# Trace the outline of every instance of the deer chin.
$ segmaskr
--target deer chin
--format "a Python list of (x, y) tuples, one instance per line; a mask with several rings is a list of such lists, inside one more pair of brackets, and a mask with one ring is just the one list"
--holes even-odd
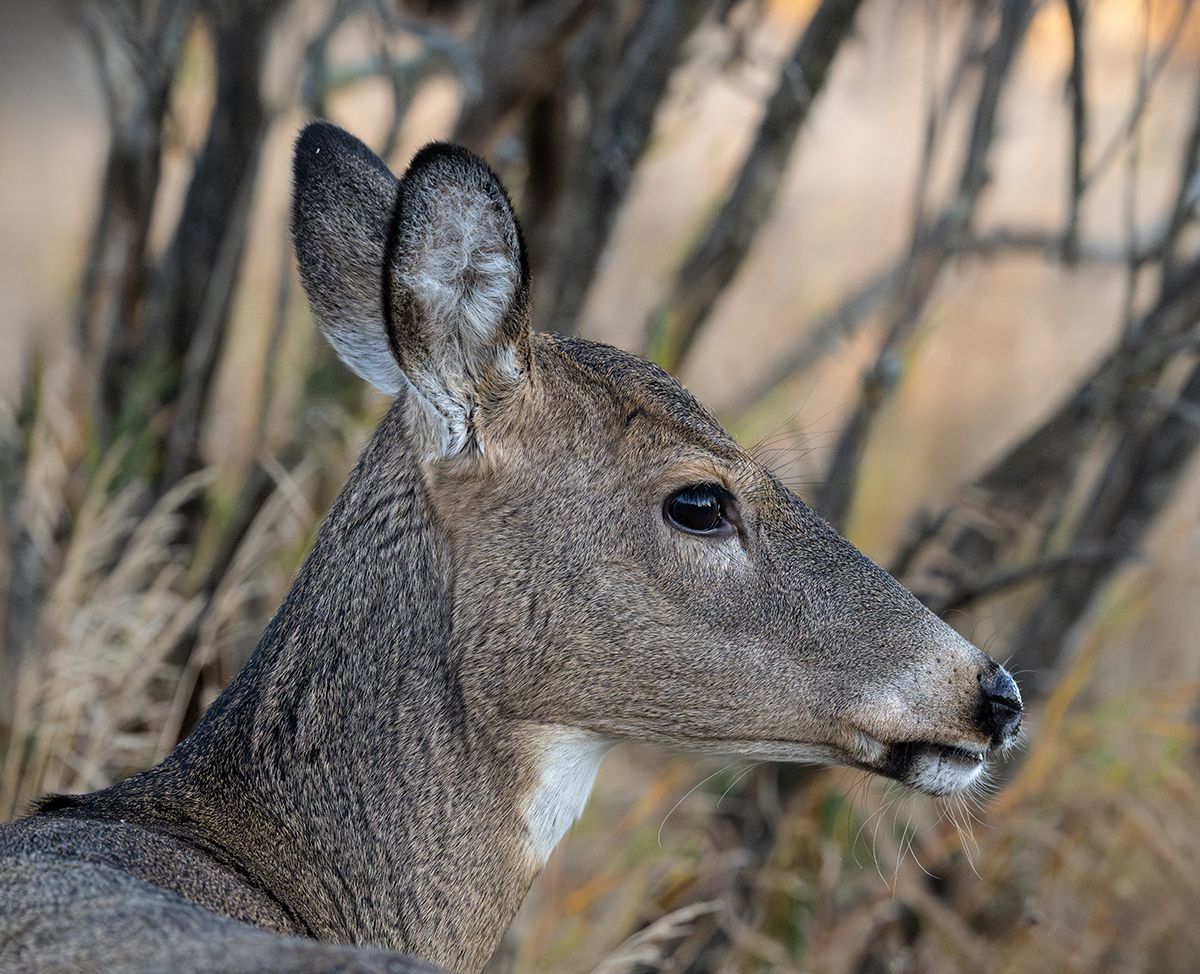
[(844, 751), (838, 761), (897, 781), (915, 790), (937, 797), (946, 797), (970, 788), (984, 773), (989, 757), (997, 751), (1007, 750), (1011, 740), (997, 747), (969, 740), (952, 743), (918, 740), (884, 742), (856, 726), (843, 740)]
[(894, 779), (914, 789), (936, 797), (945, 797), (966, 790), (978, 781), (984, 773), (991, 749), (974, 746), (957, 746), (924, 741), (915, 741), (888, 745), (881, 761), (870, 769)]

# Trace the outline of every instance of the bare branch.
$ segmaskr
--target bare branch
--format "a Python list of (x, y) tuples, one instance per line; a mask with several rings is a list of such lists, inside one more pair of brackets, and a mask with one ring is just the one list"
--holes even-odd
[[(865, 285), (820, 319), (801, 343), (761, 380), (740, 396), (733, 406), (735, 419), (741, 417), (783, 382), (812, 365), (839, 340), (853, 334), (865, 319), (892, 300), (905, 280), (907, 259), (871, 277)], [(957, 63), (945, 91), (940, 95), (936, 94), (932, 73), (935, 57), (926, 57), (928, 102), (922, 156), (913, 195), (911, 240), (914, 251), (923, 233), (925, 203), (935, 150), (946, 119), (961, 88), (967, 68), (982, 58), (989, 6), (985, 3), (972, 4), (970, 19), (962, 35)], [(1047, 245), (1033, 242), (1048, 237), (1037, 231), (1000, 231), (988, 237), (961, 242), (958, 250), (985, 253), (1007, 248), (1040, 249)], [(927, 36), (931, 45), (938, 34), (940, 9), (935, 2), (927, 5)]]
[[(784, 354), (753, 384), (740, 391), (724, 412), (730, 422), (735, 424), (762, 402), (780, 385), (813, 366), (841, 340), (853, 336), (865, 320), (892, 301), (905, 281), (908, 263), (905, 259), (875, 274), (834, 308), (820, 317), (795, 346)], [(954, 256), (974, 256), (992, 258), (1005, 253), (1030, 253), (1050, 256), (1061, 252), (1062, 236), (1051, 231), (1030, 228), (1000, 227), (984, 235), (973, 235), (956, 243), (951, 249)], [(1127, 255), (1113, 247), (1087, 246), (1077, 250), (1077, 259), (1105, 263), (1124, 263)], [(1160, 257), (1163, 245), (1160, 241), (1138, 255), (1138, 261), (1145, 262)]]
[(1085, 75), (1084, 12), (1081, 0), (1065, 0), (1071, 26), (1072, 42), (1072, 62), (1068, 80), (1068, 88), (1071, 100), (1072, 116), (1072, 146), (1067, 220), (1063, 234), (1061, 253), (1064, 264), (1073, 265), (1078, 258), (1080, 204), (1084, 190), (1083, 173), (1083, 160), (1087, 136), (1087, 117)]
[(713, 3), (694, 0), (662, 0), (644, 4), (615, 63), (599, 56), (608, 39), (601, 35), (588, 45), (593, 62), (605, 61), (582, 68), (579, 86), (588, 99), (591, 117), (585, 142), (576, 149), (566, 189), (559, 200), (550, 273), (552, 280), (543, 329), (572, 334), (597, 264), (653, 128), (654, 117), (683, 46)]
[(1197, 200), (1200, 196), (1200, 71), (1198, 71), (1191, 127), (1180, 168), (1178, 186), (1164, 233), (1162, 257), (1164, 279), (1169, 280), (1176, 274), (1179, 258), (1177, 252), (1180, 238), (1189, 221), (1194, 220)]
[(141, 292), (145, 246), (159, 180), (162, 142), (162, 126), (176, 61), (196, 12), (193, 0), (176, 3), (143, 4), (132, 0), (116, 0), (110, 3), (88, 3), (81, 8), (81, 17), (94, 52), (108, 111), (110, 145), (100, 197), (101, 204), (92, 237), (76, 319), (76, 335), (84, 355), (103, 364), (92, 372), (98, 386), (91, 392), (93, 421), (102, 441), (106, 441), (122, 405), (126, 375), (140, 334), (137, 299)]
[(1080, 193), (1086, 193), (1103, 174), (1116, 158), (1123, 144), (1134, 134), (1144, 113), (1154, 86), (1175, 50), (1193, 5), (1193, 0), (1182, 0), (1178, 7), (1178, 14), (1160, 51), (1143, 69), (1135, 97), (1125, 121), (1100, 153), (1095, 163), (1082, 179)]
[(850, 35), (861, 0), (823, 0), (782, 69), (780, 83), (768, 101), (758, 132), (734, 187), (714, 221), (678, 271), (669, 300), (651, 316), (650, 329), (652, 356), (669, 371), (677, 371), (721, 292), (733, 278), (774, 201), (796, 138), (814, 101), (823, 89), (830, 67), (844, 40)]
[(252, 194), (259, 149), (271, 119), (260, 97), (259, 81), (271, 23), (284, 0), (258, 0), (252, 3), (226, 4), (216, 0), (204, 0), (202, 9), (212, 25), (216, 54), (216, 99), (204, 148), (198, 158), (173, 241), (162, 259), (146, 304), (146, 344), (172, 363), (186, 363), (183, 381), (167, 394), (179, 403), (160, 489), (166, 490), (192, 469), (200, 417), (223, 337), (245, 233), (245, 220), (253, 195), (240, 199), (241, 194)]
[(301, 102), (311, 115), (322, 117), (326, 115), (325, 99), (331, 88), (327, 55), (329, 45), (334, 35), (347, 20), (365, 6), (367, 0), (338, 0), (319, 32), (311, 40), (306, 48), (304, 62), (304, 78), (301, 90)]
[[(1137, 217), (1137, 195), (1141, 154), (1141, 134), (1144, 112), (1138, 112), (1132, 119), (1132, 125), (1125, 147), (1125, 168), (1122, 199), (1122, 218), (1124, 233), (1126, 260), (1125, 289), (1122, 318), (1125, 328), (1131, 327), (1135, 313), (1134, 305), (1140, 271)], [(1144, 7), (1143, 26), (1134, 104), (1147, 105), (1149, 98), (1149, 86), (1150, 8), (1148, 4)]]
[(1137, 552), (1152, 521), (1170, 497), (1186, 464), (1200, 444), (1200, 427), (1193, 418), (1200, 409), (1200, 365), (1193, 370), (1180, 395), (1178, 405), (1156, 422), (1129, 422), (1076, 527), (1071, 547), (1109, 547), (1109, 555), (1073, 564), (1054, 576), (1013, 647), (1014, 665), (1034, 671), (1045, 680), (1055, 667), (1067, 636), (1119, 562)]
[(957, 598), (946, 606), (943, 613), (963, 608), (973, 602), (993, 596), (1027, 583), (1055, 576), (1070, 568), (1108, 561), (1125, 553), (1111, 546), (1094, 546), (1087, 548), (1073, 548), (1063, 553), (1045, 556), (1033, 562), (998, 571), (973, 588), (959, 592)]
[(886, 329), (886, 337), (875, 364), (864, 377), (859, 402), (839, 440), (825, 482), (817, 501), (818, 510), (836, 527), (842, 526), (848, 513), (862, 453), (879, 410), (890, 397), (901, 376), (901, 351), (912, 335), (945, 262), (967, 234), (979, 195), (989, 179), (987, 160), (994, 136), (997, 108), (1015, 56), (1023, 40), (1032, 12), (1032, 0), (1002, 0), (999, 28), (986, 56), (983, 78), (976, 105), (968, 150), (956, 195), (927, 234), (916, 238), (903, 285)]
[(381, 157), (388, 160), (396, 150), (402, 125), (414, 98), (423, 82), (430, 77), (440, 74), (450, 74), (461, 77), (456, 60), (437, 48), (426, 48), (417, 57), (403, 61), (384, 59), (378, 72), (388, 79), (392, 88), (392, 119), (380, 150)]
[(482, 152), (491, 134), (510, 114), (518, 103), (554, 90), (561, 80), (562, 61), (561, 48), (580, 26), (589, 13), (587, 0), (496, 0), (481, 6), (480, 21), (472, 36), (472, 45), (478, 70), (478, 87), (469, 91), (454, 133), (454, 140)]
[[(379, 154), (386, 159), (394, 152), (403, 120), (420, 85), (426, 78), (441, 73), (454, 75), (469, 93), (479, 89), (478, 68), (473, 50), (448, 31), (410, 16), (384, 0), (339, 0), (321, 28), (308, 44), (305, 53), (301, 100), (311, 115), (324, 116), (327, 97), (333, 92), (369, 77), (383, 77), (391, 84), (393, 94), (392, 119)], [(350, 67), (331, 69), (328, 60), (328, 48), (335, 34), (350, 19), (369, 8), (383, 25), (377, 56)], [(393, 56), (386, 42), (387, 34), (406, 34), (420, 41), (420, 52), (411, 58), (399, 59)]]
[(253, 200), (257, 173), (255, 164), (259, 155), (260, 141), (243, 171), (236, 197), (229, 208), (228, 217), (211, 271), (204, 282), (204, 293), (195, 325), (190, 336), (176, 399), (176, 416), (167, 437), (167, 451), (161, 483), (169, 487), (180, 481), (190, 471), (199, 438), (207, 391), (223, 341), (226, 318), (235, 283)]
[(787, 352), (752, 385), (741, 391), (727, 410), (731, 422), (735, 423), (761, 402), (782, 383), (811, 367), (841, 340), (853, 335), (863, 322), (892, 299), (904, 278), (905, 262), (900, 262), (875, 274), (863, 285), (816, 321), (803, 340)]
[[(1128, 392), (1153, 385), (1176, 352), (1195, 346), (1200, 318), (1200, 262), (1199, 258), (1177, 276), (1156, 305), (1127, 336), (1124, 344), (1112, 352), (1059, 410), (969, 486), (960, 491), (942, 525), (928, 543), (904, 581), (934, 612), (943, 612), (977, 588), (1039, 524), (1055, 498), (1066, 492), (1080, 459), (1105, 423), (1145, 413), (1144, 400)], [(1071, 547), (1090, 546), (1093, 540), (1077, 536)]]

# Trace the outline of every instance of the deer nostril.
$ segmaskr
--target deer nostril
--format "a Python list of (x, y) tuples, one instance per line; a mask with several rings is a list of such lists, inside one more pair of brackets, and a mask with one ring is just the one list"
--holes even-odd
[(1019, 730), (1023, 713), (1023, 706), (1019, 690), (1015, 682), (1004, 668), (997, 665), (994, 671), (986, 676), (980, 675), (979, 682), (986, 701), (985, 709), (985, 727), (991, 734), (994, 745), (998, 745), (1014, 736)]
[(995, 671), (986, 677), (980, 676), (979, 681), (982, 689), (989, 701), (1002, 704), (1019, 712), (1023, 710), (1023, 706), (1019, 689), (1010, 675), (1003, 667), (997, 666)]

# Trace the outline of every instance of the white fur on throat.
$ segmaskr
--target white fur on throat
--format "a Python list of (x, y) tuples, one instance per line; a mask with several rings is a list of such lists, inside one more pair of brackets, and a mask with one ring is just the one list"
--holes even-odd
[(540, 725), (535, 728), (531, 736), (538, 772), (535, 786), (525, 800), (522, 811), (526, 825), (529, 855), (539, 869), (543, 866), (557, 844), (573, 823), (583, 813), (602, 760), (617, 742), (613, 739), (590, 731), (557, 725)]

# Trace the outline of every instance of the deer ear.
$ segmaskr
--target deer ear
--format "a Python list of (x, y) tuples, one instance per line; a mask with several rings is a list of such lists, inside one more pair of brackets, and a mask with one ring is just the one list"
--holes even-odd
[(301, 275), (320, 326), (346, 364), (385, 392), (398, 393), (406, 380), (416, 392), (415, 430), (427, 460), (452, 456), (479, 445), (474, 423), (479, 402), (503, 399), (527, 378), (530, 350), (528, 327), (529, 277), (523, 244), (512, 207), (498, 180), (481, 160), (462, 148), (435, 142), (418, 153), (399, 184), (373, 152), (356, 139), (328, 123), (312, 123), (302, 133), (295, 147), (293, 233)]
[(293, 166), (293, 240), (302, 279), (318, 325), (341, 359), (355, 372), (384, 392), (395, 395), (404, 386), (404, 378), (386, 340), (383, 310), (383, 271), (398, 182), (383, 162), (360, 141), (331, 123), (317, 122), (306, 126), (295, 146)]
[(461, 147), (434, 142), (416, 154), (400, 184), (385, 273), (384, 315), (394, 356), (428, 411), (431, 455), (449, 456), (480, 445), (475, 430), (475, 411), (480, 401), (505, 399), (527, 378), (529, 362), (529, 275), (523, 242), (510, 201), (496, 177), (481, 160)]

